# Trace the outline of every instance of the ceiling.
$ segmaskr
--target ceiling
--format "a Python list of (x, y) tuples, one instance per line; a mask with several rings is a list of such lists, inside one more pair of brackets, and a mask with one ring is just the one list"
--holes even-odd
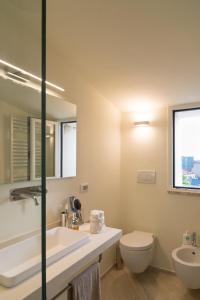
[[(200, 101), (200, 0), (194, 0), (75, 0), (47, 0), (47, 37), (48, 47), (56, 48), (63, 61), (67, 61), (106, 98), (111, 101), (122, 111), (127, 111), (192, 102)], [(29, 32), (40, 31), (40, 0), (20, 0), (20, 7), (18, 0), (2, 0), (9, 10), (18, 8), (18, 24), (23, 18), (23, 22), (27, 17)], [(8, 50), (12, 58), (14, 48), (5, 46), (5, 56)], [(38, 50), (36, 49), (33, 56), (26, 64), (33, 62)], [(27, 41), (24, 45), (23, 53), (25, 54), (27, 45), (31, 43)], [(15, 15), (14, 10), (12, 20)]]
[(121, 111), (128, 111), (136, 109), (199, 101), (200, 97), (200, 0), (95, 0), (61, 0), (57, 1), (47, 0), (47, 18), (48, 42), (54, 44), (63, 56), (68, 57), (76, 69), (104, 96), (115, 104)]

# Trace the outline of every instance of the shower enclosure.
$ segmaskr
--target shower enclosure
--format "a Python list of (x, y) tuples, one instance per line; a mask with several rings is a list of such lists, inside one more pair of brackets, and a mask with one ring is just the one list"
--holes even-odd
[[(45, 43), (45, 18), (46, 12), (45, 5), (45, 1), (39, 0), (20, 1), (16, 0), (2, 0), (0, 6), (0, 38), (1, 42), (0, 47), (0, 185), (0, 249), (3, 249), (13, 243), (20, 243), (26, 238), (36, 234), (39, 238), (35, 238), (32, 243), (32, 250), (40, 263), (38, 265), (38, 275), (41, 283), (40, 298), (45, 300), (46, 296), (46, 248), (45, 250), (46, 218), (45, 204), (46, 193), (42, 192), (46, 190), (45, 159), (46, 155), (41, 155), (45, 153), (46, 144), (44, 138), (46, 129), (45, 122), (45, 100), (46, 96), (45, 85), (45, 58), (46, 54)], [(1, 261), (1, 272), (10, 271), (11, 265), (15, 265), (14, 259), (7, 249), (7, 254), (3, 265)], [(40, 127), (37, 131), (35, 128), (35, 139), (33, 135), (34, 133), (31, 125), (34, 119), (40, 119)], [(31, 258), (31, 250), (23, 253), (26, 257), (26, 264)], [(15, 255), (18, 259), (18, 268), (20, 265), (20, 256), (23, 254), (16, 250)], [(11, 282), (5, 281), (4, 284), (16, 284), (16, 282)], [(35, 168), (33, 168), (33, 157), (35, 154)], [(34, 173), (38, 180), (34, 180), (33, 173)], [(35, 150), (33, 148), (33, 141), (35, 140)]]
[[(46, 75), (46, 0), (1, 0), (0, 9), (0, 138), (0, 297), (9, 288), (13, 289), (27, 283), (31, 286), (37, 282), (37, 291), (30, 299), (45, 300), (47, 297), (46, 284), (47, 286), (46, 273), (47, 266), (51, 264), (63, 254), (55, 242), (58, 230), (46, 231), (53, 227), (59, 226), (59, 203), (54, 214), (47, 214), (53, 208), (48, 206), (48, 199), (51, 195), (48, 189), (58, 184), (58, 179), (63, 180), (76, 176), (76, 146), (77, 124), (76, 105), (70, 103), (64, 89), (59, 83), (45, 77), (57, 78), (54, 73)], [(23, 289), (18, 288), (21, 294), (21, 299), (26, 299), (23, 293)], [(63, 241), (68, 246), (70, 240)], [(75, 245), (76, 241), (71, 240)]]

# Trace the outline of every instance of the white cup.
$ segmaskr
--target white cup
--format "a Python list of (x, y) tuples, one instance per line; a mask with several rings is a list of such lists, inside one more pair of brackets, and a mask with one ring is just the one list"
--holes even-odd
[(90, 232), (93, 234), (101, 233), (105, 225), (104, 216), (104, 212), (100, 210), (92, 210), (90, 216)]

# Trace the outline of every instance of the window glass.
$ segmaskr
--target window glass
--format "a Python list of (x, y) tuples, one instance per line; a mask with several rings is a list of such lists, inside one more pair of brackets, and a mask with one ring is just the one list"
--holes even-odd
[(173, 187), (194, 188), (200, 188), (200, 108), (194, 108), (192, 109), (179, 110), (173, 112), (174, 116), (173, 121), (174, 149), (173, 168), (174, 172), (173, 181)]

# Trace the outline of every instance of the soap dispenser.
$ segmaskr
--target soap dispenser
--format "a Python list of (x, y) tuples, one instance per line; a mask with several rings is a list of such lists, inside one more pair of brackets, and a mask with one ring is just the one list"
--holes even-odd
[(182, 241), (183, 245), (192, 245), (193, 240), (192, 236), (192, 232), (191, 234), (187, 229), (186, 231), (183, 235), (183, 243)]

